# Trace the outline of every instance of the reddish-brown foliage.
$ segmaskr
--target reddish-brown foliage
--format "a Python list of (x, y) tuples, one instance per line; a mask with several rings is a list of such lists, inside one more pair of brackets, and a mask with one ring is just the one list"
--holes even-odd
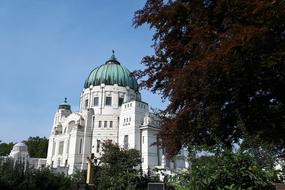
[(146, 23), (155, 31), (153, 36), (155, 55), (143, 57), (142, 63), (146, 66), (144, 71), (136, 72), (137, 76), (147, 78), (141, 82), (143, 86), (149, 88), (154, 92), (158, 91), (162, 92), (163, 97), (169, 99), (170, 103), (165, 112), (168, 116), (163, 122), (161, 135), (168, 154), (173, 155), (184, 145), (190, 147), (194, 145), (212, 145), (221, 143), (226, 147), (231, 147), (233, 143), (237, 142), (247, 136), (276, 145), (280, 150), (284, 150), (285, 118), (285, 94), (282, 90), (285, 86), (285, 2), (280, 0), (233, 0), (229, 1), (225, 0), (171, 0), (167, 1), (159, 0), (147, 0), (144, 8), (135, 12), (134, 25), (137, 27)]

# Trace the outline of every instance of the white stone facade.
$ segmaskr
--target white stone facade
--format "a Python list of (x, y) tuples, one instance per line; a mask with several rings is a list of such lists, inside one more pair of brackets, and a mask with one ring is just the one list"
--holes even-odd
[(142, 158), (142, 168), (145, 172), (149, 168), (161, 165), (162, 151), (155, 144), (157, 140), (157, 135), (159, 131), (159, 121), (155, 116), (149, 113), (149, 105), (141, 100), (141, 96), (139, 92), (127, 86), (120, 86), (116, 84), (108, 85), (102, 84), (84, 88), (80, 96), (80, 105), (79, 112), (73, 112), (69, 109), (59, 107), (55, 114), (54, 120), (49, 140), (47, 160), (47, 166), (58, 169), (59, 171), (64, 170), (69, 174), (73, 173), (77, 170), (82, 170), (87, 168), (86, 159), (93, 153), (99, 160), (102, 153), (102, 142), (109, 141), (116, 143), (123, 148), (133, 148), (140, 151)]

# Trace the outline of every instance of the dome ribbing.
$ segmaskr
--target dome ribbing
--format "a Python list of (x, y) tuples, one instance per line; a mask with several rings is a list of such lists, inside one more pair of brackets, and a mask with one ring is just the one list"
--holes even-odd
[(113, 54), (111, 58), (104, 64), (92, 70), (85, 82), (84, 87), (84, 88), (88, 88), (92, 85), (94, 86), (98, 86), (102, 84), (108, 85), (112, 85), (116, 84), (119, 86), (127, 87), (127, 86), (136, 91), (138, 90), (138, 85), (136, 80), (134, 76), (132, 76), (129, 70), (125, 67), (119, 63)]

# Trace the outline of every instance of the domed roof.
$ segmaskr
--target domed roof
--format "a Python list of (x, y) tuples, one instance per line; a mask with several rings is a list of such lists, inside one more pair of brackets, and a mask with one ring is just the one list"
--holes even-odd
[(109, 60), (104, 64), (92, 70), (85, 82), (84, 87), (85, 88), (87, 88), (91, 86), (91, 85), (96, 86), (103, 84), (108, 85), (112, 85), (116, 84), (119, 86), (127, 87), (127, 86), (136, 91), (138, 90), (138, 85), (136, 80), (134, 76), (132, 76), (129, 70), (118, 62), (114, 55), (114, 51), (113, 50), (113, 54)]
[(28, 149), (26, 144), (22, 143), (18, 143), (14, 145), (12, 151), (27, 151), (27, 149)]
[(64, 102), (60, 104), (58, 109), (62, 109), (71, 110), (71, 107), (69, 103), (68, 105), (67, 98), (65, 98)]

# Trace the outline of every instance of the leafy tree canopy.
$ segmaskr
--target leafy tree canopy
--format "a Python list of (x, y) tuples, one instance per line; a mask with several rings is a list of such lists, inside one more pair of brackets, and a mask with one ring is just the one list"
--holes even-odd
[(28, 146), (28, 150), (30, 157), (41, 158), (45, 158), (47, 157), (48, 143), (48, 139), (45, 137), (41, 137), (38, 136), (34, 137), (29, 137), (28, 140), (22, 141)]
[(1, 140), (0, 143), (0, 156), (5, 156), (9, 155), (9, 154), (13, 147), (14, 143), (10, 142), (11, 143), (1, 143)]
[(229, 1), (219, 0), (207, 0), (203, 1), (197, 0), (147, 0), (144, 7), (135, 13), (134, 22), (135, 28), (147, 23), (154, 32), (153, 38), (155, 54), (143, 58), (142, 63), (147, 67), (142, 71), (136, 72), (137, 76), (141, 77), (143, 86), (149, 88), (154, 92), (160, 91), (164, 98), (169, 99), (170, 103), (164, 112), (169, 116), (163, 119), (161, 135), (168, 154), (173, 156), (184, 145), (188, 146), (203, 145), (210, 146), (221, 143), (224, 148), (231, 148), (233, 144), (247, 138), (252, 139), (274, 145), (275, 148), (284, 152), (285, 143), (284, 139), (285, 129), (285, 90), (285, 58), (285, 1), (267, 0), (262, 1), (256, 0), (233, 0)]
[(141, 163), (140, 154), (138, 150), (132, 149), (122, 149), (117, 145), (107, 142), (103, 144), (103, 154), (100, 160), (100, 167), (95, 167), (95, 175), (94, 180), (96, 180), (94, 184), (99, 189), (135, 189), (137, 183), (139, 179), (138, 176), (138, 170), (134, 167), (137, 167)]

